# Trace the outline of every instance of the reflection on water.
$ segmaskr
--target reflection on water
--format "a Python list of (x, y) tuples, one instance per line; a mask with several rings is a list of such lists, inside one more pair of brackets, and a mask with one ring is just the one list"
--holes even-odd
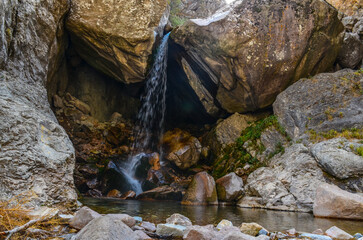
[(312, 214), (255, 209), (245, 209), (232, 206), (184, 206), (177, 202), (145, 201), (122, 200), (112, 199), (100, 199), (86, 198), (81, 202), (100, 213), (125, 213), (134, 216), (141, 216), (144, 220), (156, 223), (166, 222), (164, 220), (174, 213), (179, 213), (188, 217), (192, 220), (193, 224), (201, 225), (212, 224), (217, 224), (220, 220), (225, 219), (232, 221), (234, 225), (238, 226), (243, 222), (254, 222), (258, 223), (271, 231), (281, 231), (293, 228), (299, 231), (311, 232), (319, 228), (325, 231), (332, 226), (336, 226), (352, 234), (359, 232), (363, 234), (363, 221), (356, 221), (333, 219), (314, 218)]

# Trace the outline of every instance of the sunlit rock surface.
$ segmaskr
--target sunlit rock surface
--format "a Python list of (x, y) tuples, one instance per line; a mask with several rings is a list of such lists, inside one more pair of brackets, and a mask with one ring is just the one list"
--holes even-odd
[[(235, 1), (230, 8), (226, 8), (205, 19), (194, 19), (187, 22), (172, 33), (172, 39), (186, 50), (187, 56), (181, 56), (179, 61), (186, 74), (190, 84), (199, 84), (196, 92), (208, 113), (214, 115), (214, 108), (218, 107), (230, 113), (250, 111), (266, 107), (272, 104), (276, 96), (290, 84), (304, 77), (328, 70), (333, 65), (339, 50), (342, 40), (343, 25), (339, 21), (337, 11), (324, 1), (310, 0), (289, 1), (275, 0), (265, 4), (256, 0), (251, 1)], [(205, 93), (205, 89), (209, 91), (209, 95)], [(215, 100), (211, 102), (210, 95)]]
[(87, 61), (90, 65), (103, 72), (115, 79), (125, 83), (132, 83), (144, 81), (150, 62), (153, 49), (158, 36), (161, 37), (169, 15), (169, 8), (166, 0), (149, 0), (140, 2), (135, 0), (130, 1), (126, 0), (111, 1), (105, 0), (95, 2), (92, 0), (73, 0), (71, 10), (67, 22), (67, 28), (71, 35), (72, 42), (80, 56)]

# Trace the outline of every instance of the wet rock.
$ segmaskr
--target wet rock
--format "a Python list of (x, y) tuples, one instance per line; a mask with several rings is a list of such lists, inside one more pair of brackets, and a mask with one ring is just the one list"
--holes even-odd
[(137, 239), (134, 233), (121, 219), (116, 216), (118, 215), (110, 214), (112, 215), (107, 215), (93, 220), (85, 227), (75, 236), (75, 240), (135, 240)]
[(318, 217), (341, 218), (363, 220), (363, 198), (360, 194), (355, 194), (345, 191), (334, 185), (326, 184), (321, 184), (316, 192), (316, 197), (313, 210), (314, 216)]
[(231, 221), (223, 219), (223, 220), (220, 221), (216, 227), (219, 231), (220, 230), (225, 227), (232, 227), (233, 225), (233, 223)]
[(184, 226), (192, 226), (192, 223), (189, 218), (186, 217), (180, 214), (176, 213), (170, 216), (170, 217), (166, 219), (166, 223), (168, 224), (172, 224)]
[(268, 235), (269, 233), (266, 229), (262, 229), (258, 232), (258, 236), (263, 235)]
[[(327, 172), (337, 178), (342, 179), (346, 179), (350, 177), (358, 177), (363, 176), (363, 157), (360, 156), (353, 152), (349, 149), (349, 145), (354, 147), (355, 142), (350, 142), (344, 138), (337, 138), (318, 143), (313, 146), (311, 150), (313, 155), (317, 161), (323, 168)], [(363, 144), (357, 144), (362, 147), (363, 147)], [(346, 145), (348, 149), (344, 149)]]
[(280, 123), (291, 137), (296, 138), (302, 135), (307, 131), (322, 132), (326, 132), (330, 130), (342, 131), (343, 129), (358, 128), (363, 128), (363, 123), (361, 120), (363, 117), (363, 99), (359, 90), (362, 86), (362, 81), (363, 73), (357, 72), (346, 69), (333, 73), (325, 73), (319, 74), (309, 79), (302, 79), (297, 82), (288, 88), (278, 96), (273, 106), (274, 112), (277, 116)]
[(192, 181), (189, 185), (187, 190), (183, 198), (182, 203), (182, 204), (187, 205), (199, 205), (218, 204), (217, 193), (215, 185), (215, 182), (212, 176), (211, 176), (206, 172), (200, 172), (194, 176)]
[(220, 201), (227, 202), (231, 202), (235, 201), (240, 197), (243, 192), (243, 180), (234, 173), (230, 173), (217, 180), (216, 181), (216, 185), (218, 197), (219, 202)]
[(82, 207), (81, 209), (77, 211), (72, 219), (70, 219), (69, 224), (70, 226), (79, 230), (86, 226), (86, 225), (94, 219), (101, 217), (101, 215), (87, 207)]
[[(303, 77), (325, 71), (333, 65), (339, 50), (342, 40), (343, 25), (339, 21), (337, 11), (325, 2), (312, 0), (296, 1), (287, 1), (277, 0), (263, 3), (257, 1), (236, 1), (227, 8), (223, 9), (206, 19), (193, 19), (172, 32), (171, 38), (185, 49), (187, 55), (178, 59), (189, 83), (196, 93), (207, 111), (217, 106), (230, 113), (252, 111), (266, 107), (272, 104), (276, 96), (290, 84)], [(303, 30), (296, 26), (304, 26)], [(261, 16), (273, 16), (269, 18)], [(206, 98), (207, 94), (212, 97)], [(213, 114), (214, 110), (208, 113)]]
[(107, 193), (107, 197), (116, 198), (122, 197), (121, 196), (121, 194), (119, 190), (115, 189), (112, 190)]
[(144, 221), (139, 225), (147, 231), (154, 232), (156, 231), (156, 227), (154, 223)]
[(263, 167), (256, 170), (248, 177), (245, 187), (245, 197), (238, 202), (238, 206), (243, 207), (259, 207), (283, 210), (294, 210), (310, 212), (312, 210), (315, 199), (316, 192), (316, 188), (319, 187), (324, 180), (322, 171), (318, 166), (315, 160), (310, 154), (310, 150), (301, 144), (296, 144), (285, 149), (284, 155), (277, 155), (271, 159), (268, 167)]
[(165, 133), (162, 139), (163, 150), (164, 150), (166, 159), (174, 163), (178, 167), (183, 170), (187, 169), (199, 161), (202, 147), (198, 139), (192, 136), (187, 132), (183, 131), (179, 129), (174, 129), (173, 131), (169, 131)]
[(72, 42), (80, 56), (95, 68), (117, 80), (127, 83), (141, 82), (145, 79), (148, 69), (148, 65), (157, 36), (161, 36), (164, 26), (166, 25), (169, 13), (167, 5), (167, 1), (161, 0), (144, 2), (141, 4), (136, 0), (119, 2), (99, 1), (96, 3), (90, 0), (77, 0), (72, 2), (72, 7), (68, 18), (66, 24), (71, 36)]
[(156, 234), (157, 234), (161, 236), (168, 236), (177, 237), (181, 237), (186, 233), (187, 229), (185, 226), (170, 224), (159, 224), (157, 225)]
[(353, 238), (353, 236), (342, 230), (335, 226), (332, 227), (325, 231), (325, 234), (329, 236), (334, 239), (344, 240), (348, 240)]
[(259, 234), (260, 230), (265, 229), (262, 226), (256, 223), (242, 223), (240, 227), (239, 228), (241, 232), (252, 236), (257, 236)]
[(96, 189), (91, 189), (87, 191), (86, 195), (96, 198), (98, 198), (102, 197), (102, 192), (100, 190)]
[(182, 193), (181, 191), (170, 186), (161, 186), (148, 191), (146, 191), (142, 193), (137, 196), (137, 199), (142, 200), (171, 200), (180, 201), (182, 198)]
[(233, 115), (218, 123), (216, 127), (211, 130), (205, 138), (205, 141), (203, 141), (203, 144), (208, 145), (215, 156), (218, 156), (223, 148), (230, 144), (234, 143), (241, 134), (242, 131), (249, 126), (249, 122), (256, 121), (263, 118), (267, 114), (243, 114), (235, 113)]
[(133, 191), (131, 190), (121, 195), (122, 200), (123, 199), (132, 199), (136, 198), (136, 193)]
[(316, 240), (332, 240), (332, 238), (331, 237), (318, 234), (304, 233), (303, 233), (299, 235), (301, 236), (299, 237), (305, 237)]

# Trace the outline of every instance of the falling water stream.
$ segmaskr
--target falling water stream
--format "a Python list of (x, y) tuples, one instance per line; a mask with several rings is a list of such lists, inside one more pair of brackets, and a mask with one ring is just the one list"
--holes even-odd
[(127, 161), (120, 169), (129, 183), (131, 188), (137, 195), (143, 192), (140, 181), (136, 178), (135, 173), (142, 157), (145, 156), (145, 152), (149, 149), (155, 149), (163, 132), (163, 126), (166, 107), (165, 99), (166, 91), (167, 72), (166, 71), (167, 63), (168, 43), (169, 33), (164, 36), (160, 45), (153, 65), (146, 82), (145, 93), (141, 99), (141, 104), (142, 104), (137, 117), (137, 123), (134, 132), (134, 141), (132, 147), (132, 151)]

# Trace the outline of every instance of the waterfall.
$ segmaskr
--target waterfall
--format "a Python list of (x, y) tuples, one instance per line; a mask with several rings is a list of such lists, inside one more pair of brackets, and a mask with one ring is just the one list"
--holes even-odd
[(142, 191), (141, 184), (135, 176), (135, 173), (141, 158), (145, 156), (145, 152), (149, 149), (155, 150), (163, 133), (164, 116), (166, 108), (166, 103), (165, 101), (167, 74), (166, 70), (167, 64), (168, 44), (169, 32), (163, 38), (158, 50), (154, 63), (146, 81), (145, 92), (141, 99), (141, 107), (137, 116), (137, 122), (134, 131), (134, 140), (131, 153), (126, 164), (120, 169), (127, 179), (132, 189), (136, 194), (140, 194)]

